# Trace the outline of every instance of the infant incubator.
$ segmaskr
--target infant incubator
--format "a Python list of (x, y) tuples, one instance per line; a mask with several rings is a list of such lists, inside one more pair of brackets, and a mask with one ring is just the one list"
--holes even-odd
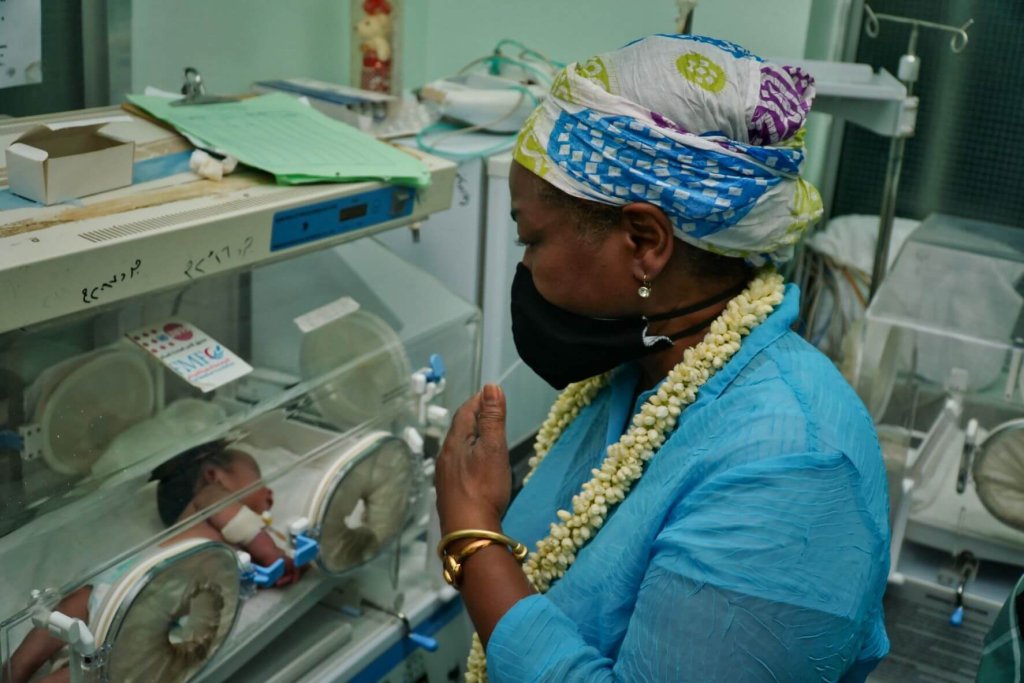
[[(0, 681), (15, 680), (20, 648), (34, 627), (58, 636), (65, 644), (32, 676), (35, 681), (70, 664), (73, 680), (171, 682), (224, 680), (314, 606), (351, 581), (368, 562), (390, 571), (427, 529), (429, 456), (446, 424), (447, 414), (476, 388), (479, 312), (369, 238), (127, 299), (114, 305), (0, 333), (0, 563), (4, 567), (0, 606)], [(223, 452), (247, 455), (259, 470), (258, 481), (223, 491), (215, 501), (166, 525), (159, 515), (161, 478), (153, 473), (186, 450), (221, 443)], [(274, 500), (253, 531), (268, 534), (280, 552), (279, 560), (263, 565), (214, 518), (266, 486)], [(204, 342), (191, 370), (175, 367), (167, 349), (199, 339)], [(83, 588), (89, 593), (86, 615), (66, 614)], [(288, 587), (273, 587), (293, 564), (302, 575)], [(202, 477), (213, 470), (197, 463), (196, 491), (207, 491)], [(216, 372), (203, 374), (202, 363), (228, 369), (215, 384)], [(199, 529), (220, 529), (224, 537), (195, 537)]]

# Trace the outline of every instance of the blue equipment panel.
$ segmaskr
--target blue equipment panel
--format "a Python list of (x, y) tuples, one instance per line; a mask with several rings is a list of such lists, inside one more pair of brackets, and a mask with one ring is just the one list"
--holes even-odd
[(414, 189), (401, 187), (387, 187), (316, 204), (294, 208), (276, 213), (273, 220), (270, 248), (272, 252), (324, 239), (411, 215), (415, 196)]

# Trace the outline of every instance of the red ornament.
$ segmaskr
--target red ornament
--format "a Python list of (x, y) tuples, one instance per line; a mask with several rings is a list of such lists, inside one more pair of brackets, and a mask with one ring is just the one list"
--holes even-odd
[(388, 0), (364, 0), (362, 7), (367, 14), (390, 14), (392, 11), (392, 7)]

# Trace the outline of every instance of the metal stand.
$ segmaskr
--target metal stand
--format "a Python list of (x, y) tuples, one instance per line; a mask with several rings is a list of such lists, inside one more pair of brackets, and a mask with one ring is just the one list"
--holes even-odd
[[(883, 194), (883, 198), (870, 287), (869, 299), (873, 299), (887, 272), (892, 232), (894, 223), (898, 188), (905, 151), (906, 138), (913, 134), (913, 126), (909, 131), (893, 137), (890, 145)], [(907, 17), (876, 13), (865, 3), (865, 33), (874, 39), (879, 33), (879, 21), (885, 21), (910, 25), (911, 29), (906, 53), (900, 59), (897, 77), (906, 87), (907, 100), (913, 99), (913, 87), (918, 78), (920, 70), (920, 60), (916, 53), (919, 32), (922, 27), (954, 33), (949, 45), (953, 53), (961, 53), (968, 43), (967, 30), (975, 21), (971, 19), (959, 27), (945, 25)]]
[(869, 293), (869, 300), (873, 299), (881, 284), (887, 271), (892, 233), (895, 217), (896, 202), (906, 143), (906, 136), (891, 139), (883, 192), (883, 201), (881, 211)]

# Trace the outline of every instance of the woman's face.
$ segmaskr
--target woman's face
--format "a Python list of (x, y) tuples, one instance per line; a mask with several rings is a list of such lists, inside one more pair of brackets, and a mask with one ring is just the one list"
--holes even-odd
[(589, 234), (570, 209), (556, 205), (544, 195), (545, 181), (514, 161), (510, 171), (510, 185), (512, 218), (516, 222), (519, 241), (526, 245), (522, 264), (530, 270), (537, 290), (550, 303), (575, 313), (595, 317), (621, 317), (635, 315), (641, 311), (636, 293), (639, 284), (633, 274), (633, 253), (626, 230), (613, 229)]

